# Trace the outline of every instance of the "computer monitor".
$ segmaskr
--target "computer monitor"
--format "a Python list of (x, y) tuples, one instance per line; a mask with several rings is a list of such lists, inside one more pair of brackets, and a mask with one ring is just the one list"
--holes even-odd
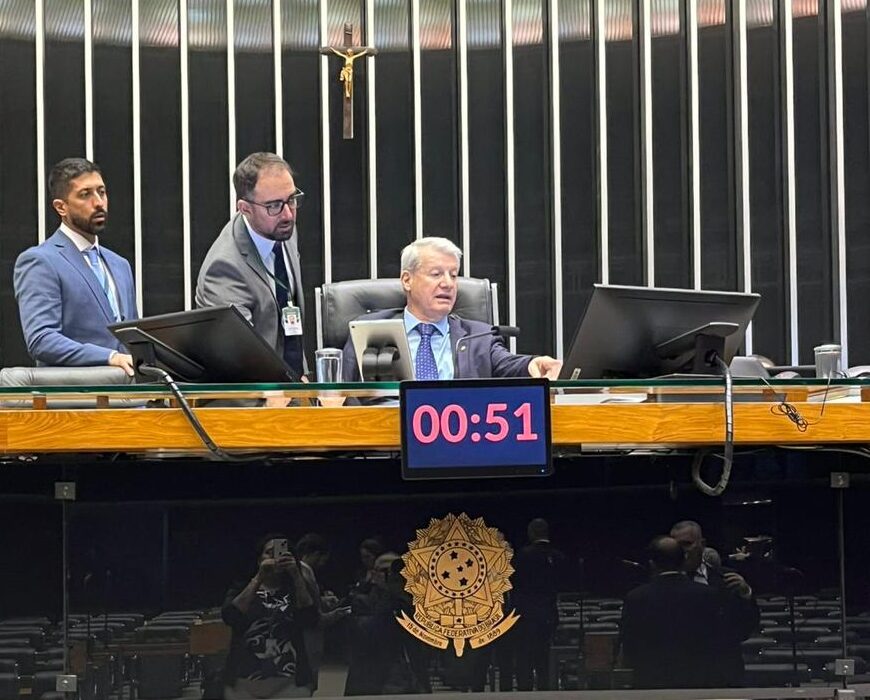
[(713, 348), (725, 363), (729, 363), (741, 344), (748, 324), (752, 318), (760, 299), (759, 294), (625, 286), (596, 284), (575, 335), (562, 369), (561, 378), (567, 379), (576, 378), (575, 370), (580, 369), (580, 379), (653, 377), (685, 372), (699, 373), (704, 366), (709, 374), (718, 372), (705, 360)]
[[(178, 381), (194, 383), (282, 383), (299, 381), (295, 374), (275, 351), (252, 327), (236, 307), (228, 305), (160, 315), (110, 325), (109, 329), (130, 351), (137, 366), (143, 362), (158, 365)], [(154, 380), (137, 373), (137, 380), (150, 381)]]

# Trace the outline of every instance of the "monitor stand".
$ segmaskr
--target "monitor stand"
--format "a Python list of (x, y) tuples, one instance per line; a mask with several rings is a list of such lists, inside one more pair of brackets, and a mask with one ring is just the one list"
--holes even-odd
[(665, 365), (671, 365), (678, 371), (686, 366), (691, 360), (691, 375), (705, 375), (722, 376), (714, 357), (718, 356), (724, 360), (725, 346), (725, 339), (739, 330), (738, 324), (726, 322), (711, 322), (670, 339), (656, 346), (655, 352)]
[(139, 368), (143, 365), (158, 366), (160, 356), (166, 357), (167, 361), (162, 363), (171, 367), (170, 373), (174, 379), (184, 382), (195, 382), (205, 373), (205, 368), (193, 360), (175, 350), (150, 334), (136, 327), (131, 327), (116, 330), (116, 337), (129, 349), (134, 361), (135, 380), (139, 383), (148, 383), (154, 381), (153, 377), (142, 373)]
[(367, 347), (362, 356), (361, 371), (363, 381), (381, 382), (392, 381), (398, 381), (398, 369), (399, 349), (390, 345), (382, 347)]

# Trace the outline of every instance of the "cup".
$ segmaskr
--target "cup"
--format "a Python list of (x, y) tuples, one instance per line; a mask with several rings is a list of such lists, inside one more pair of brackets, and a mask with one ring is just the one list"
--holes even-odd
[(818, 378), (833, 379), (842, 376), (841, 363), (841, 346), (837, 344), (824, 344), (814, 348), (816, 376)]
[(320, 383), (340, 383), (342, 380), (342, 350), (335, 348), (323, 348), (316, 350), (315, 355), (316, 382)]

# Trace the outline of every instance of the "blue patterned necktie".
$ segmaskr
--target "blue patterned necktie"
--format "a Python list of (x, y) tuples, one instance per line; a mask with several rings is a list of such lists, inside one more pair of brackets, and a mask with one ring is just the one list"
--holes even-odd
[(105, 272), (101, 264), (98, 250), (94, 246), (84, 251), (92, 271), (97, 279), (99, 285), (105, 294), (111, 309), (115, 321), (120, 321), (121, 317), (117, 300), (109, 287)]
[(431, 338), (436, 329), (433, 324), (425, 323), (421, 323), (417, 325), (417, 329), (420, 335), (420, 343), (417, 352), (415, 366), (415, 375), (417, 380), (431, 380), (439, 378), (437, 366), (431, 344)]

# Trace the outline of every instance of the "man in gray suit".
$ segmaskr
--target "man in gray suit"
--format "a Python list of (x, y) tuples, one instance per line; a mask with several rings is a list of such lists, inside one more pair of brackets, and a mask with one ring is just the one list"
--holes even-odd
[(198, 308), (233, 304), (298, 375), (304, 374), (306, 365), (303, 351), (301, 310), (304, 305), (295, 217), (303, 194), (295, 185), (293, 171), (287, 162), (277, 154), (259, 152), (249, 155), (238, 166), (233, 176), (238, 211), (225, 226), (207, 253), (198, 277), (195, 300)]

